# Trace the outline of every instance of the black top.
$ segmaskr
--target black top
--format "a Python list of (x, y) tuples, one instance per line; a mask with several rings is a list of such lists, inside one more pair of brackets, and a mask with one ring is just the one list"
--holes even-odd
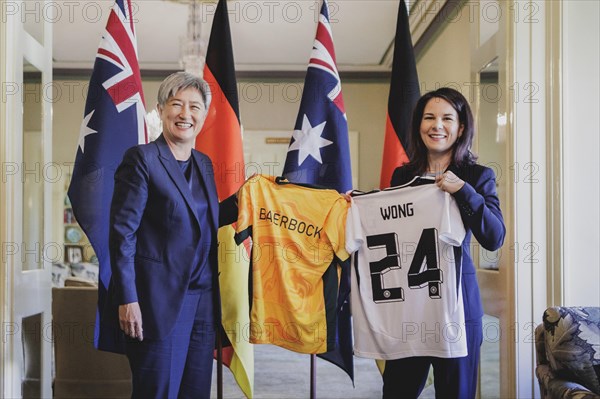
[(212, 275), (211, 271), (208, 265), (208, 254), (210, 250), (211, 241), (211, 237), (208, 231), (202, 226), (208, 226), (207, 214), (208, 208), (208, 200), (205, 187), (195, 161), (191, 157), (184, 161), (177, 161), (187, 181), (193, 196), (196, 209), (200, 221), (201, 231), (201, 239), (194, 260), (194, 266), (191, 271), (190, 280), (188, 291), (193, 291), (211, 289)]

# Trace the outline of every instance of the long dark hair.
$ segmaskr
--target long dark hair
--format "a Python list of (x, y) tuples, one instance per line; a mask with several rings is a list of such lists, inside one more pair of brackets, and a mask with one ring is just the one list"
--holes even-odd
[(457, 166), (471, 165), (476, 162), (477, 156), (471, 152), (471, 149), (474, 136), (474, 124), (472, 112), (466, 98), (458, 91), (447, 87), (443, 87), (425, 94), (419, 99), (413, 111), (411, 127), (408, 143), (408, 155), (410, 160), (406, 167), (410, 170), (411, 174), (419, 176), (424, 174), (427, 170), (428, 166), (428, 151), (421, 137), (420, 131), (420, 127), (425, 107), (429, 100), (436, 98), (440, 98), (450, 103), (457, 113), (459, 125), (463, 125), (463, 132), (454, 145), (452, 159), (451, 163)]

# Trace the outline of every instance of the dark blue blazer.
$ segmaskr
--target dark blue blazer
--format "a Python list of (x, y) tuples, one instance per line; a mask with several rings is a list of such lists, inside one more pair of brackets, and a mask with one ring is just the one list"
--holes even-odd
[(209, 157), (193, 149), (191, 154), (199, 167), (202, 182), (208, 197), (208, 226), (201, 226), (191, 191), (176, 160), (162, 135), (156, 141), (128, 149), (115, 175), (115, 185), (110, 214), (110, 234), (109, 241), (112, 275), (109, 291), (110, 314), (115, 317), (119, 305), (138, 301), (140, 305), (145, 339), (162, 339), (172, 331), (184, 300), (202, 234), (211, 234), (211, 247), (208, 251), (213, 280), (215, 326), (220, 324), (220, 307), (218, 287), (217, 250), (217, 231), (219, 206), (212, 164)]
[[(483, 309), (474, 265), (470, 253), (470, 244), (471, 238), (473, 234), (481, 246), (488, 250), (492, 251), (501, 247), (504, 241), (505, 233), (505, 228), (496, 189), (496, 179), (493, 170), (481, 165), (475, 164), (461, 167), (451, 165), (448, 169), (460, 178), (465, 181), (464, 186), (453, 195), (458, 205), (463, 223), (466, 231), (466, 235), (462, 245), (463, 260), (462, 265), (462, 287), (466, 321), (477, 319), (483, 317)], [(407, 183), (415, 177), (407, 167), (399, 167), (394, 171), (391, 182), (391, 186), (397, 186)]]

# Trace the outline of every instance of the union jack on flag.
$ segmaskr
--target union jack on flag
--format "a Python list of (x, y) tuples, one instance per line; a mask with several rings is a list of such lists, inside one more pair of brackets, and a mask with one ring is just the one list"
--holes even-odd
[(114, 173), (121, 161), (126, 150), (135, 145), (148, 142), (145, 121), (145, 106), (137, 55), (137, 43), (135, 33), (131, 0), (117, 0), (111, 9), (105, 31), (102, 36), (90, 81), (73, 172), (68, 193), (76, 219), (87, 236), (97, 256), (99, 263), (99, 273), (98, 308), (94, 344), (99, 349), (114, 352), (123, 352), (122, 343), (112, 329), (104, 329), (100, 323), (111, 275), (110, 261), (108, 249), (109, 221), (109, 214), (114, 185)]

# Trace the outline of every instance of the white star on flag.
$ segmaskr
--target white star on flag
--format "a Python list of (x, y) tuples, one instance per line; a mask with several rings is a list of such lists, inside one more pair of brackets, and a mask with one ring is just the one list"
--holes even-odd
[(82, 153), (84, 152), (85, 141), (85, 137), (90, 134), (96, 133), (98, 132), (92, 129), (88, 126), (89, 122), (95, 111), (96, 110), (92, 110), (90, 113), (85, 116), (82, 122), (80, 130), (80, 135), (78, 144), (81, 149)]
[(299, 150), (298, 157), (298, 165), (300, 166), (309, 155), (322, 164), (320, 149), (334, 143), (331, 141), (321, 137), (326, 123), (326, 121), (314, 127), (312, 127), (306, 113), (303, 118), (302, 126), (301, 130), (294, 130), (293, 135), (294, 141), (289, 147), (288, 152), (296, 150)]

